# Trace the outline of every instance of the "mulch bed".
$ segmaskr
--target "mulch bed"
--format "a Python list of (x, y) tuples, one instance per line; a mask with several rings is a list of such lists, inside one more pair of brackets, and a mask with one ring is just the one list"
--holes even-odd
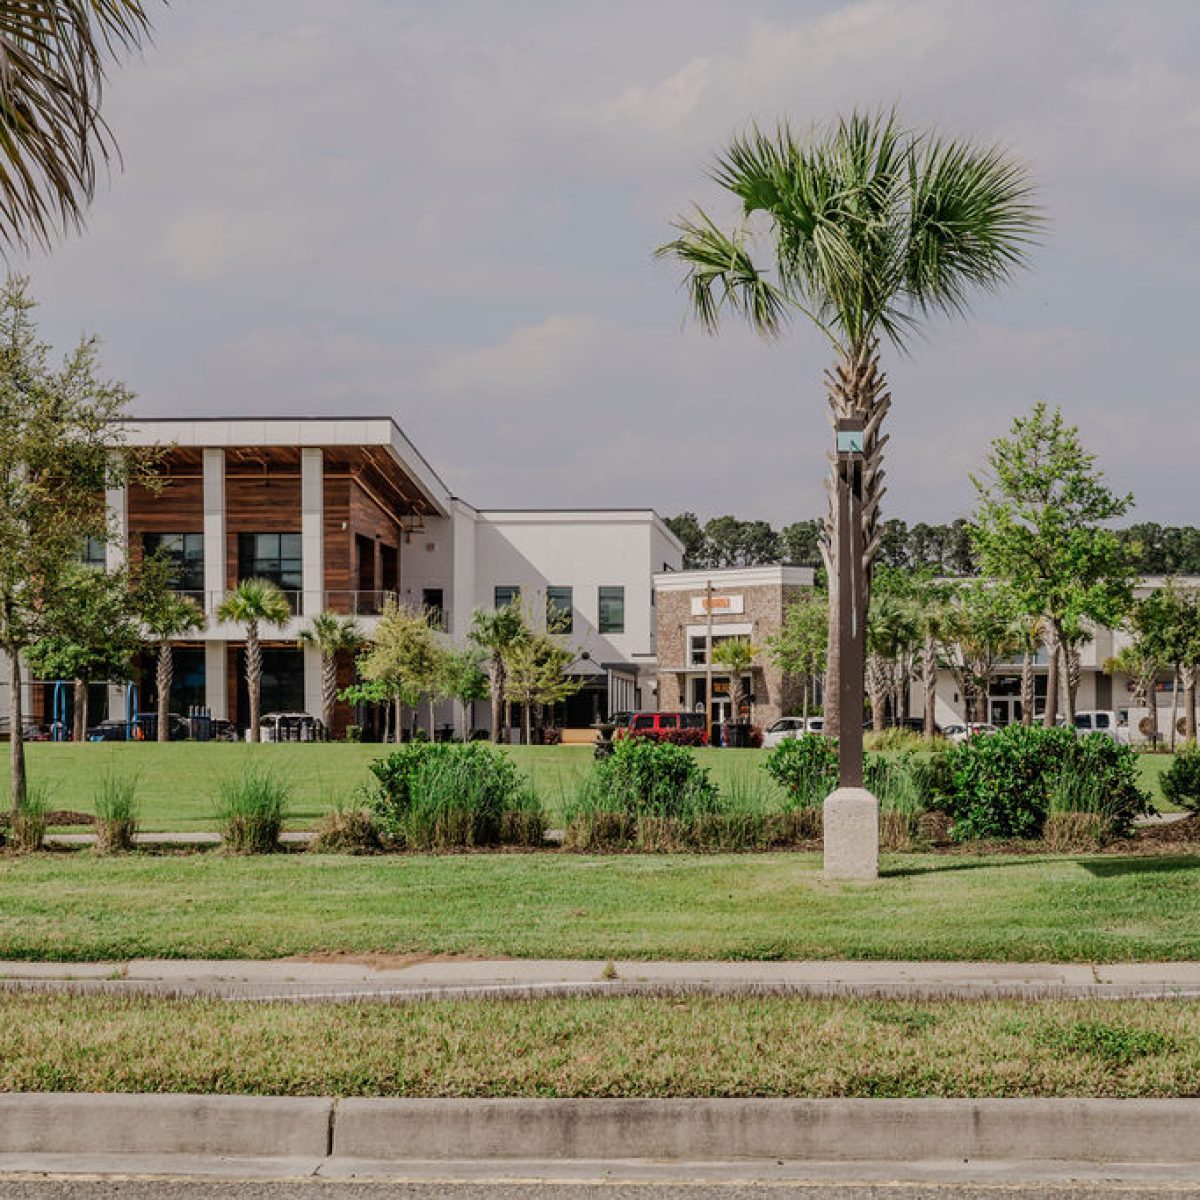
[[(73, 810), (50, 810), (45, 814), (47, 827), (78, 826), (93, 826), (95, 822), (93, 815)], [(7, 827), (11, 820), (11, 812), (0, 813), (0, 827)]]

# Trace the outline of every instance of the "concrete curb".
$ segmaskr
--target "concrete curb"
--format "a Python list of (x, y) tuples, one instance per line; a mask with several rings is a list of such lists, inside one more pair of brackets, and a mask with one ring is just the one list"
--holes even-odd
[(753, 1099), (413, 1100), (164, 1095), (17, 1094), (0, 1096), (0, 1156), (108, 1154), (307, 1160), (327, 1166), (365, 1160), (381, 1163), (480, 1160), (725, 1162), (768, 1159), (831, 1163), (880, 1162), (1053, 1162), (1200, 1165), (1200, 1101), (1075, 1099), (757, 1100)]

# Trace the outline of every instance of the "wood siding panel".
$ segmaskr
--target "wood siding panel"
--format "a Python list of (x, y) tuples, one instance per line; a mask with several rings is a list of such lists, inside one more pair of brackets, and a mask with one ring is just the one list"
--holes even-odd
[(228, 589), (236, 587), (238, 580), (238, 537), (239, 533), (266, 532), (297, 533), (301, 532), (301, 503), (300, 478), (298, 474), (264, 476), (227, 474), (225, 483), (226, 515), (226, 579)]

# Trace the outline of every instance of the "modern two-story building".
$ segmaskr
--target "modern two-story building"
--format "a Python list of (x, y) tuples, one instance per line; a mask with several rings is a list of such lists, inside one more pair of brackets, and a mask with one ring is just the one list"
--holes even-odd
[[(288, 595), (294, 616), (282, 627), (264, 629), (263, 711), (320, 711), (320, 661), (315, 651), (298, 647), (298, 633), (321, 610), (354, 615), (369, 635), (388, 599), (431, 610), (447, 638), (465, 640), (474, 610), (520, 600), (536, 626), (552, 616), (559, 636), (577, 653), (572, 669), (583, 685), (564, 716), (583, 725), (614, 710), (653, 704), (656, 685), (652, 574), (680, 567), (683, 549), (654, 511), (648, 509), (560, 510), (479, 510), (452, 493), (391, 418), (136, 420), (127, 431), (131, 445), (165, 447), (157, 491), (134, 485), (106, 495), (114, 535), (102, 551), (109, 566), (158, 550), (172, 559), (176, 588), (194, 597), (206, 614), (206, 627), (177, 644), (172, 710), (201, 706), (243, 728), (249, 719), (244, 680), (244, 630), (215, 616), (223, 598), (243, 578), (274, 580)], [(25, 711), (46, 719), (45, 683), (33, 681)], [(114, 687), (108, 700), (111, 716), (122, 716), (126, 692)], [(143, 671), (142, 708), (153, 703), (153, 671)], [(337, 715), (339, 729), (352, 718), (344, 705)], [(345, 683), (351, 682), (353, 663), (340, 664)]]

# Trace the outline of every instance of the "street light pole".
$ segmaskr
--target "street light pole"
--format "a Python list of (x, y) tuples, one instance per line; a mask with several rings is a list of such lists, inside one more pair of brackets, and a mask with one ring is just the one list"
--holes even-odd
[(842, 418), (836, 423), (838, 480), (838, 546), (839, 758), (839, 783), (841, 787), (861, 787), (863, 783), (863, 736), (865, 641), (865, 575), (861, 513), (864, 457), (864, 422), (858, 418)]
[(863, 711), (866, 621), (866, 575), (863, 551), (862, 509), (865, 454), (865, 427), (861, 418), (841, 418), (836, 422), (838, 619), (837, 626), (839, 721), (839, 786), (823, 803), (823, 849), (825, 877), (832, 880), (845, 879), (869, 880), (878, 878), (879, 808), (876, 798), (863, 787)]

